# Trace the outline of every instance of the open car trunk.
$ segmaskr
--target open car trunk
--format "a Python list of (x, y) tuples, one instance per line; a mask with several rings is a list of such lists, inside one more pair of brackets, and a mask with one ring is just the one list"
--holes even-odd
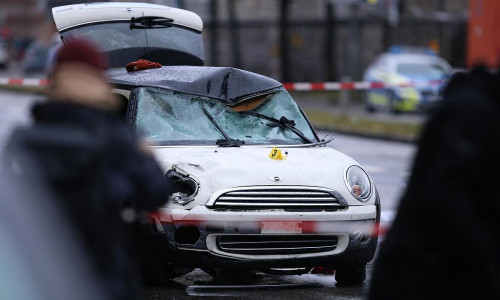
[(111, 68), (123, 67), (130, 62), (140, 59), (145, 59), (161, 63), (163, 65), (193, 65), (198, 66), (204, 64), (204, 54), (202, 34), (203, 25), (200, 17), (194, 13), (188, 11), (165, 6), (141, 3), (90, 3), (55, 7), (52, 11), (56, 26), (63, 40), (74, 38), (87, 38), (97, 44), (108, 57)]

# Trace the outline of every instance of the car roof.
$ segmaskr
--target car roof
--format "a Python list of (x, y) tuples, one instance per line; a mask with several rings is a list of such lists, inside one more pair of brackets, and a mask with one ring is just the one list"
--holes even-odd
[(397, 54), (386, 52), (388, 53), (383, 53), (379, 55), (375, 61), (380, 61), (382, 60), (396, 64), (404, 63), (425, 64), (433, 63), (434, 64), (439, 64), (445, 66), (449, 69), (451, 69), (451, 67), (447, 61), (439, 56), (423, 54), (411, 53), (407, 53)]
[(86, 25), (94, 23), (125, 21), (130, 21), (132, 17), (136, 18), (145, 17), (158, 17), (172, 19), (172, 24), (189, 28), (201, 32), (203, 29), (203, 23), (200, 17), (195, 13), (185, 10), (161, 5), (145, 3), (119, 2), (112, 2), (108, 3), (92, 3), (68, 5), (55, 7), (52, 10), (54, 21), (59, 32), (78, 26)]
[(265, 76), (236, 68), (228, 67), (188, 66), (163, 66), (165, 67), (134, 72), (127, 72), (125, 68), (117, 68), (108, 70), (108, 76), (112, 84), (123, 87), (131, 87), (142, 86), (157, 87), (198, 96), (208, 97), (225, 103), (229, 105), (235, 105), (243, 101), (261, 94), (265, 94), (283, 85), (280, 82)]
[(427, 62), (436, 61), (443, 61), (443, 59), (439, 57), (435, 56), (428, 55), (422, 54), (390, 54), (391, 58), (399, 62), (409, 62), (414, 61), (412, 62), (423, 61)]

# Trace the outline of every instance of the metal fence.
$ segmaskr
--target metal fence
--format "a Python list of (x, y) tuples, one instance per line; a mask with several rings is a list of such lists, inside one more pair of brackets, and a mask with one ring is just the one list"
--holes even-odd
[(378, 54), (385, 51), (392, 45), (428, 46), (433, 43), (438, 46), (440, 55), (447, 59), (454, 68), (463, 68), (465, 64), (467, 21), (466, 17), (442, 18), (430, 16), (417, 18), (402, 16), (396, 26), (381, 17), (356, 16), (336, 17), (334, 6), (325, 3), (326, 14), (314, 20), (284, 20), (282, 15), (280, 19), (255, 21), (239, 20), (237, 15), (232, 19), (221, 21), (214, 18), (205, 22), (205, 32), (207, 65), (229, 65), (260, 73), (284, 81), (291, 82), (304, 81), (308, 82), (325, 81), (338, 81), (343, 76), (349, 76), (354, 80), (361, 80), (364, 69)]

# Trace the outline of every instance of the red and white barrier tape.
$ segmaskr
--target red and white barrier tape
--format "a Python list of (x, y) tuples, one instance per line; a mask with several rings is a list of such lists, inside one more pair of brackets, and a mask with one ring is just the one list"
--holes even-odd
[[(287, 233), (298, 230), (302, 233), (306, 233), (343, 232), (353, 232), (358, 231), (366, 236), (370, 235), (384, 238), (389, 229), (395, 213), (383, 211), (381, 217), (381, 222), (368, 224), (351, 223), (353, 224), (323, 221), (306, 221), (288, 220), (285, 216), (270, 220), (266, 219), (254, 220), (241, 220), (239, 224), (240, 228), (252, 229), (258, 231), (262, 229), (262, 223), (268, 223), (267, 226), (271, 226), (273, 231)], [(192, 219), (178, 219), (174, 221), (174, 217), (168, 213), (161, 211), (154, 211), (149, 214), (152, 223), (158, 223), (163, 225), (172, 224), (181, 225), (206, 226), (214, 222), (212, 220)]]
[(350, 90), (358, 90), (377, 89), (381, 89), (397, 87), (418, 87), (431, 85), (431, 86), (443, 84), (444, 80), (431, 80), (429, 81), (410, 82), (402, 84), (386, 84), (382, 82), (321, 82), (313, 83), (305, 82), (285, 83), (283, 84), (286, 89), (290, 91), (327, 91)]
[(0, 78), (0, 86), (18, 86), (37, 87), (49, 86), (49, 81), (48, 79), (40, 78)]
[[(306, 82), (284, 83), (283, 84), (285, 88), (290, 91), (328, 91), (351, 90), (383, 89), (394, 87), (417, 87), (425, 85), (438, 85), (444, 82), (441, 80), (430, 80), (432, 81), (420, 82), (411, 82), (397, 85), (391, 84), (387, 84), (380, 82)], [(40, 78), (0, 78), (0, 86), (24, 86), (41, 87), (48, 86), (50, 82), (48, 79)]]

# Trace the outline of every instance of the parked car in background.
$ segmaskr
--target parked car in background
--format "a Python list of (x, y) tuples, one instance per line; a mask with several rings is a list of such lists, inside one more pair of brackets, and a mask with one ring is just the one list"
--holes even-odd
[[(193, 13), (157, 5), (126, 3), (102, 3), (53, 8), (53, 13), (56, 25), (64, 39), (74, 36), (82, 36), (101, 42), (113, 65), (108, 74), (115, 92), (128, 100), (127, 119), (150, 143), (169, 180), (175, 182), (176, 192), (169, 196), (169, 202), (152, 216), (151, 234), (157, 241), (160, 254), (156, 263), (166, 277), (183, 275), (192, 268), (201, 268), (214, 275), (217, 269), (245, 269), (276, 273), (307, 273), (311, 268), (319, 266), (336, 269), (336, 282), (346, 284), (363, 282), (366, 275), (366, 265), (374, 256), (378, 238), (376, 234), (380, 217), (380, 201), (374, 183), (359, 163), (346, 155), (325, 145), (333, 140), (319, 138), (306, 116), (280, 82), (261, 75), (230, 67), (201, 67), (203, 61), (202, 26), (201, 19)], [(143, 58), (161, 62), (163, 67), (130, 72), (125, 69), (125, 64)], [(99, 9), (100, 14), (84, 14), (88, 9)]]
[(8, 53), (7, 43), (4, 39), (0, 38), (0, 69), (4, 69), (7, 68), (9, 56)]
[(443, 89), (452, 72), (452, 67), (444, 59), (439, 57), (431, 50), (427, 48), (392, 46), (389, 51), (378, 56), (375, 60), (366, 70), (363, 77), (364, 81), (381, 83), (386, 87), (383, 89), (378, 89), (368, 90), (365, 94), (365, 107), (368, 111), (372, 112), (379, 109), (387, 109), (394, 113), (403, 112), (425, 111), (430, 108), (441, 100)]
[(22, 68), (24, 73), (29, 75), (36, 73), (45, 73), (47, 69), (47, 64), (48, 58), (47, 53), (48, 50), (46, 45), (42, 42), (38, 40), (33, 40), (26, 49), (23, 57), (22, 64)]
[(46, 70), (49, 74), (50, 73), (53, 67), (57, 53), (59, 49), (62, 45), (62, 41), (60, 37), (59, 33), (55, 32), (56, 33), (53, 33), (50, 39), (50, 41), (47, 48), (46, 63)]

